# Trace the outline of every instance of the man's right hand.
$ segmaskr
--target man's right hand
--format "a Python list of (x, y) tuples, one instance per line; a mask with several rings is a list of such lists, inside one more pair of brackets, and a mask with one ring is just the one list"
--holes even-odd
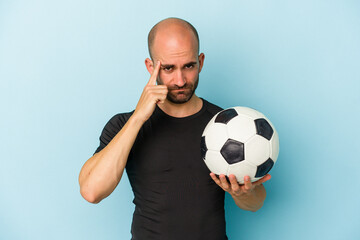
[(168, 88), (164, 85), (156, 85), (156, 81), (159, 73), (161, 64), (160, 61), (157, 61), (150, 78), (142, 93), (137, 105), (134, 113), (133, 116), (140, 120), (144, 122), (149, 119), (155, 109), (157, 103), (164, 103), (165, 100), (167, 96), (168, 90)]

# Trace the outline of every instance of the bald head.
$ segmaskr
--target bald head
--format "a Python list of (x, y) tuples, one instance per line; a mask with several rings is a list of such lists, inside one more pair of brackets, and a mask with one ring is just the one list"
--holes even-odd
[(182, 40), (186, 39), (188, 41), (192, 41), (195, 46), (195, 50), (199, 55), (199, 39), (198, 34), (195, 28), (188, 22), (184, 20), (177, 18), (168, 18), (161, 21), (154, 26), (151, 30), (148, 35), (148, 48), (151, 59), (153, 59), (154, 53), (154, 44), (159, 38), (169, 40), (178, 39)]

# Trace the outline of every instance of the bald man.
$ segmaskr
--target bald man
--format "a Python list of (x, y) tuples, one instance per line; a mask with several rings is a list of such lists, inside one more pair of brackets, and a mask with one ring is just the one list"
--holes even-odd
[(237, 206), (246, 210), (255, 211), (262, 207), (266, 194), (265, 187), (261, 184), (270, 179), (270, 174), (253, 184), (246, 175), (244, 185), (239, 185), (234, 175), (229, 175), (229, 182), (224, 175), (217, 176), (209, 171), (200, 156), (200, 141), (203, 130), (209, 121), (221, 108), (199, 97), (195, 94), (204, 60), (204, 53), (199, 54), (199, 39), (197, 31), (190, 23), (178, 18), (168, 18), (155, 25), (148, 34), (148, 45), (150, 57), (145, 60), (146, 67), (151, 76), (142, 93), (135, 110), (129, 113), (120, 113), (112, 117), (105, 126), (100, 137), (100, 144), (93, 155), (82, 167), (79, 177), (80, 191), (82, 196), (91, 203), (98, 203), (112, 193), (121, 179), (125, 168), (134, 194), (135, 208), (131, 230), (133, 240), (161, 239), (172, 240), (190, 240), (195, 239), (218, 240), (227, 239), (225, 222), (224, 203), (225, 191), (231, 194)]

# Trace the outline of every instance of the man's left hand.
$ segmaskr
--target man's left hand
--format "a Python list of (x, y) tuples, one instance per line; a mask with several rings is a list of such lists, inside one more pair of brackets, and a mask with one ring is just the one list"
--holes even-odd
[(214, 173), (210, 173), (211, 178), (215, 181), (215, 183), (219, 186), (225, 191), (229, 193), (233, 197), (240, 198), (247, 195), (252, 194), (252, 193), (256, 187), (267, 181), (271, 179), (271, 174), (267, 174), (262, 178), (257, 181), (253, 182), (252, 183), (249, 176), (245, 176), (244, 179), (244, 184), (239, 184), (235, 176), (236, 175), (230, 174), (229, 177), (230, 184), (227, 180), (224, 174), (220, 174), (219, 179)]

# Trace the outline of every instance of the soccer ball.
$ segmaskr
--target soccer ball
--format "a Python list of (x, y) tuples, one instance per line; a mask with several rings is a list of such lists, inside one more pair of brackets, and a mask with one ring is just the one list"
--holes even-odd
[(261, 113), (251, 108), (245, 107), (235, 107), (223, 110), (216, 114), (208, 123), (203, 132), (201, 140), (201, 153), (204, 161), (210, 171), (218, 175), (223, 174), (227, 176), (233, 173), (240, 184), (244, 183), (244, 176), (249, 175), (252, 182), (256, 181), (263, 177), (270, 171), (277, 159), (279, 152), (279, 141), (278, 134), (271, 122)]

